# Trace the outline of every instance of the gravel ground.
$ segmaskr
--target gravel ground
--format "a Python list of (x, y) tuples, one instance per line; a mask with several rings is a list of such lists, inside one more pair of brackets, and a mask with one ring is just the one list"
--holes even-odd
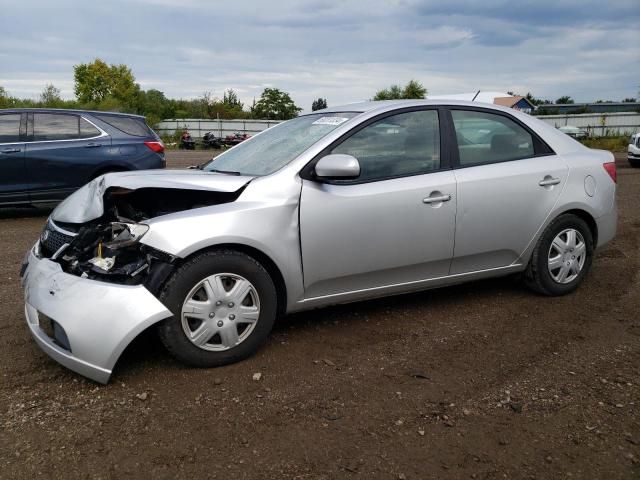
[[(41, 230), (48, 211), (0, 210), (0, 264), (5, 272), (0, 278), (0, 478), (125, 478), (362, 479), (569, 478), (594, 479), (640, 478), (640, 286), (638, 240), (640, 233), (640, 170), (634, 170), (618, 155), (620, 224), (617, 240), (598, 253), (591, 273), (577, 293), (560, 298), (544, 298), (531, 293), (511, 278), (477, 282), (449, 288), (297, 314), (280, 320), (267, 344), (253, 358), (228, 367), (206, 370), (184, 368), (167, 355), (151, 332), (136, 340), (120, 361), (109, 385), (100, 386), (60, 367), (37, 348), (24, 325), (22, 295), (17, 274), (23, 255)], [(169, 152), (169, 166), (193, 164), (211, 157), (211, 152)]]

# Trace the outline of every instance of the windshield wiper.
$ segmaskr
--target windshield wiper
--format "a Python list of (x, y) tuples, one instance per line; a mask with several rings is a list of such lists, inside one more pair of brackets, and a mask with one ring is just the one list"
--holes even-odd
[(235, 171), (222, 170), (214, 169), (209, 169), (205, 171), (211, 172), (238, 176), (242, 175), (241, 172)]

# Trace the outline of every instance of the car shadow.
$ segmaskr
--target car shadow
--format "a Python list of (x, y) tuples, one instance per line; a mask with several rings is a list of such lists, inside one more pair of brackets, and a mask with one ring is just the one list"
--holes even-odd
[(6, 207), (0, 208), (0, 219), (10, 219), (33, 218), (45, 217), (49, 215), (55, 206), (56, 205), (48, 205), (44, 206), (40, 206), (36, 207), (32, 206), (16, 207)]
[[(347, 324), (356, 330), (366, 318), (376, 318), (380, 321), (394, 321), (394, 310), (399, 316), (404, 309), (427, 309), (439, 306), (454, 306), (459, 303), (468, 301), (470, 296), (479, 299), (501, 295), (532, 295), (515, 275), (498, 278), (479, 280), (457, 285), (416, 292), (385, 297), (326, 307), (287, 315), (277, 320), (270, 337), (261, 349), (269, 348), (270, 342), (275, 341), (282, 335), (286, 335), (290, 343), (295, 336), (303, 337), (307, 332), (315, 332), (318, 325), (334, 325), (337, 330)], [(136, 337), (123, 352), (114, 369), (114, 376), (122, 379), (143, 374), (148, 367), (175, 369), (190, 368), (181, 364), (168, 353), (162, 344), (153, 325)]]

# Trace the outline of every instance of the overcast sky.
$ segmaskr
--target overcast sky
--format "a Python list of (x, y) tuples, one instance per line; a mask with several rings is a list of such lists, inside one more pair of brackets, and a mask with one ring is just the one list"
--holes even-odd
[(577, 101), (637, 97), (640, 89), (640, 0), (541, 0), (526, 2), (507, 0), (462, 1), (458, 0), (340, 0), (265, 0), (224, 2), (199, 0), (105, 0), (101, 1), (43, 0), (0, 0), (0, 84), (14, 96), (36, 98), (49, 81), (62, 90), (64, 98), (73, 98), (73, 65), (97, 58), (130, 66), (143, 89), (158, 89), (175, 98), (194, 98), (207, 91), (220, 98), (224, 89), (233, 88), (247, 104), (266, 87), (276, 87), (289, 92), (298, 105), (308, 111), (313, 97), (326, 97), (330, 106), (371, 98), (378, 89), (417, 78), (434, 95), (482, 90), (529, 92), (552, 100), (570, 94)]

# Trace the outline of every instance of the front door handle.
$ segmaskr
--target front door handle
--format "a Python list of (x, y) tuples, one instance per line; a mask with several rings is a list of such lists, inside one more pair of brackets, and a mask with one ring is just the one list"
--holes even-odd
[(545, 187), (547, 186), (551, 186), (559, 184), (562, 180), (558, 178), (553, 178), (548, 176), (539, 182), (539, 186)]
[(428, 204), (438, 203), (450, 201), (451, 199), (451, 195), (449, 194), (444, 194), (446, 195), (431, 196), (423, 199), (423, 203)]
[(19, 148), (8, 148), (0, 151), (0, 153), (7, 154), (13, 153), (17, 153), (21, 152), (21, 149)]
[(85, 145), (85, 148), (93, 148), (100, 147), (103, 145), (99, 143), (89, 143)]

